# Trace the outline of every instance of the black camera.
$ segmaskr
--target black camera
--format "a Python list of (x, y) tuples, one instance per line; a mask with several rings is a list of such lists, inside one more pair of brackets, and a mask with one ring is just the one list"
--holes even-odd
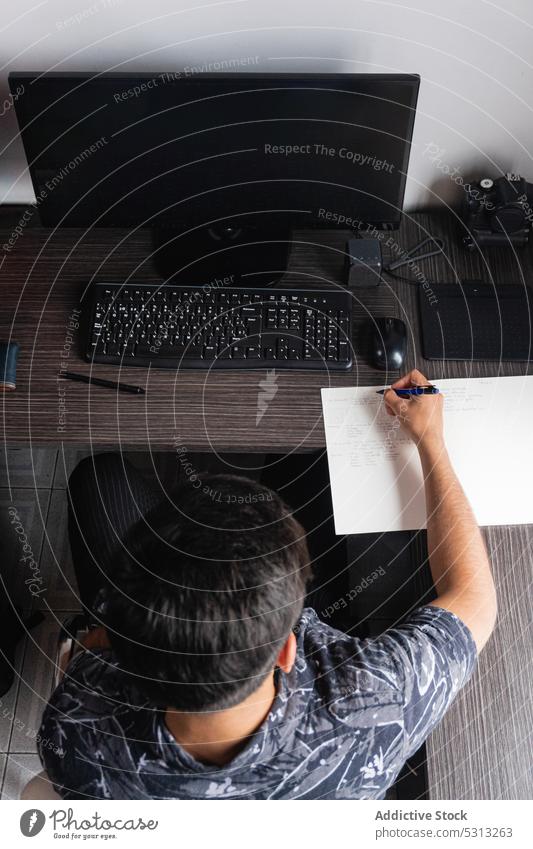
[(480, 246), (508, 245), (521, 246), (526, 245), (533, 222), (533, 184), (529, 184), (524, 178), (516, 174), (509, 173), (504, 177), (493, 180), (485, 177), (478, 182), (464, 185), (465, 196), (462, 211), (462, 218), (469, 232), (463, 238), (463, 244), (470, 249)]

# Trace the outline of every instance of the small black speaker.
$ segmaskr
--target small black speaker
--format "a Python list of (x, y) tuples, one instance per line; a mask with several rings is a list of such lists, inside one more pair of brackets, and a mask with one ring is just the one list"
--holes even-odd
[(352, 289), (375, 287), (381, 282), (382, 260), (381, 241), (374, 239), (350, 239), (347, 244), (346, 251), (346, 273), (345, 277), (347, 286)]

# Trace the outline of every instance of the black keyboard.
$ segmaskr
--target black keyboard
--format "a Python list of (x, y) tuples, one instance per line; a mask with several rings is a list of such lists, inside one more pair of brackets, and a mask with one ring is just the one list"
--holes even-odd
[(102, 284), (93, 284), (86, 358), (92, 362), (131, 366), (167, 368), (233, 369), (268, 368), (327, 370), (346, 370), (352, 366), (351, 326), (351, 302), (349, 293), (337, 290), (253, 289), (221, 289), (167, 285)]

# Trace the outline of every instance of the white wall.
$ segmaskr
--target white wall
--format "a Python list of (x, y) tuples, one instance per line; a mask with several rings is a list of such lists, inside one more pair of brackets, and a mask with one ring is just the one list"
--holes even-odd
[[(449, 201), (458, 196), (458, 188), (423, 152), (430, 143), (442, 148), (441, 167), (456, 168), (466, 177), (516, 170), (533, 181), (533, 0), (386, 0), (178, 0), (4, 0), (0, 24), (0, 95), (7, 96), (7, 73), (11, 70), (122, 70), (168, 71), (240, 57), (259, 57), (253, 70), (420, 72), (422, 81), (406, 199), (409, 208), (435, 202), (436, 193)], [(26, 203), (34, 198), (12, 108), (0, 118), (0, 199)]]

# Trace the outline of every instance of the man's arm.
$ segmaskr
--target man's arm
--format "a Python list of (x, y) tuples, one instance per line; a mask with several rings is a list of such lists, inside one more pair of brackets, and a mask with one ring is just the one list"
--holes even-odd
[[(438, 597), (432, 604), (449, 610), (459, 617), (470, 629), (479, 653), (487, 641), (493, 629), (497, 611), (496, 593), (485, 546), (470, 506), (451, 464), (445, 445), (443, 431), (443, 394), (413, 397), (409, 400), (399, 398), (391, 389), (384, 396), (389, 414), (398, 416), (403, 427), (418, 447), (425, 483), (429, 562)], [(392, 385), (397, 388), (428, 383), (427, 379), (415, 369)]]

